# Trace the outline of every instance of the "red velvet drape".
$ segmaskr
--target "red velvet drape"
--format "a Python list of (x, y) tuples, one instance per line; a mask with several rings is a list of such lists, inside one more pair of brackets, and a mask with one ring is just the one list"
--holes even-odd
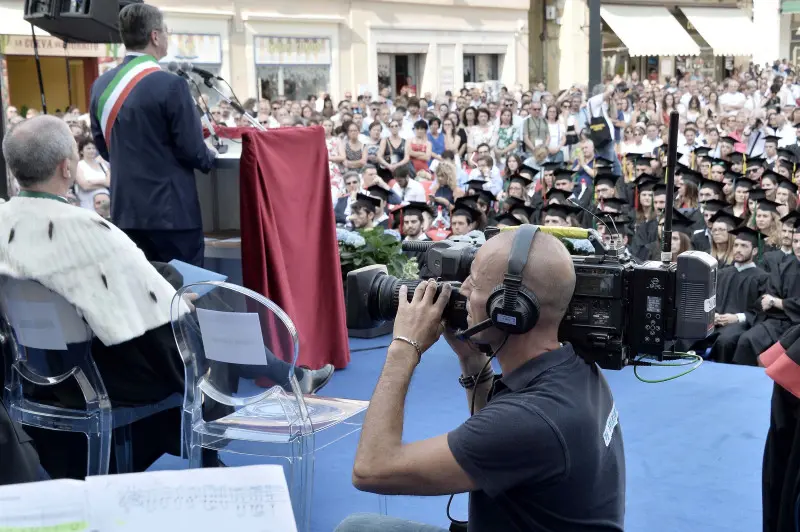
[(244, 285), (276, 302), (292, 319), (298, 331), (300, 346), (298, 365), (306, 365), (315, 370), (330, 362), (337, 368), (344, 368), (350, 360), (340, 265), (339, 261), (324, 132), (321, 127), (307, 128), (287, 128), (264, 131), (250, 130), (244, 134), (240, 170), (240, 203), (243, 279)]

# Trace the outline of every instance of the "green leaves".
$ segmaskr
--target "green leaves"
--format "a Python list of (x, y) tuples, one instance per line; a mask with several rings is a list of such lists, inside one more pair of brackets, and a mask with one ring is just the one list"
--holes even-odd
[(351, 271), (363, 267), (376, 264), (386, 265), (389, 274), (404, 279), (418, 279), (419, 270), (416, 260), (411, 260), (402, 253), (401, 242), (393, 235), (379, 228), (367, 230), (360, 230), (355, 233), (361, 236), (364, 241), (363, 245), (356, 246), (349, 242), (353, 239), (339, 239), (339, 256), (342, 273), (344, 278)]

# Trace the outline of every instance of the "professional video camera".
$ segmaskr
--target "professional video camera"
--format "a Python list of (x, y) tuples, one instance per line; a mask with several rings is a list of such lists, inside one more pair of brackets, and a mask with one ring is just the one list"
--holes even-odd
[[(667, 194), (667, 200), (661, 260), (639, 264), (619, 252), (616, 246), (606, 247), (597, 231), (587, 229), (543, 227), (539, 230), (564, 238), (588, 239), (593, 250), (588, 256), (571, 255), (576, 275), (574, 295), (559, 330), (559, 339), (573, 344), (577, 353), (607, 369), (620, 369), (633, 363), (638, 355), (648, 355), (662, 361), (674, 354), (676, 342), (690, 342), (706, 338), (714, 326), (717, 261), (705, 252), (685, 251), (672, 264), (670, 249), (672, 226), (673, 196)], [(409, 300), (420, 281), (404, 281), (386, 274), (386, 267), (377, 265), (355, 270), (347, 275), (347, 328), (366, 329), (393, 319), (398, 309), (400, 285), (409, 285)], [(429, 277), (439, 280), (439, 292), (444, 282), (451, 284), (453, 289), (444, 317), (449, 325), (468, 337), (466, 299), (458, 290), (469, 274), (471, 264), (480, 246), (469, 242), (440, 241), (436, 242), (403, 242), (405, 251), (424, 252)], [(668, 188), (673, 184), (677, 141), (677, 114), (673, 112), (668, 157)], [(502, 230), (490, 227), (484, 232), (487, 240)]]
[[(713, 328), (716, 286), (717, 261), (706, 253), (691, 251), (680, 254), (676, 263), (652, 261), (640, 264), (605, 247), (596, 231), (571, 228), (540, 227), (541, 231), (561, 237), (589, 239), (596, 253), (585, 256), (572, 255), (576, 276), (575, 293), (558, 332), (560, 340), (571, 343), (580, 355), (608, 369), (619, 369), (630, 364), (635, 356), (646, 354), (659, 358), (679, 340), (693, 341), (705, 338)], [(399, 288), (404, 284), (409, 286), (409, 299), (419, 281), (406, 281), (387, 275), (384, 266), (370, 266), (349, 273), (347, 279), (347, 321), (350, 328), (366, 328), (394, 318), (399, 304)], [(451, 328), (467, 330), (466, 299), (458, 290), (469, 273), (471, 264), (480, 246), (461, 242), (441, 241), (437, 242), (405, 242), (402, 247), (409, 251), (425, 251), (430, 277), (440, 281), (439, 291), (445, 282), (454, 288), (444, 316)], [(488, 228), (485, 233), (487, 240), (501, 231), (495, 228)]]

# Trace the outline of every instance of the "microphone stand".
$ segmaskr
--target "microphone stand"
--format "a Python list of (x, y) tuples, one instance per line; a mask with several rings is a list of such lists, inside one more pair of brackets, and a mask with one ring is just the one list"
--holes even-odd
[(204, 78), (204, 84), (218, 94), (222, 99), (228, 103), (238, 112), (248, 120), (252, 126), (262, 131), (266, 131), (266, 128), (247, 112), (245, 110), (238, 102), (233, 100), (217, 88), (211, 78)]
[(677, 161), (677, 155), (679, 120), (679, 113), (673, 110), (670, 115), (668, 144), (667, 149), (667, 161), (666, 184), (667, 189), (661, 258), (662, 263), (668, 265), (672, 260), (671, 245), (674, 200), (674, 181), (675, 169)]

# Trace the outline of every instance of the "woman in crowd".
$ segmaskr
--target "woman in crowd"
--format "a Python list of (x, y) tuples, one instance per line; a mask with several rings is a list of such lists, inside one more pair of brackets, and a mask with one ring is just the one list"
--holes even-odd
[(78, 147), (81, 158), (77, 166), (76, 175), (75, 193), (80, 202), (81, 207), (94, 210), (94, 195), (98, 192), (103, 192), (107, 193), (110, 186), (110, 168), (106, 162), (100, 157), (93, 141), (89, 139), (83, 139)]
[(478, 146), (482, 144), (487, 144), (490, 150), (494, 148), (495, 134), (495, 129), (490, 121), (491, 119), (489, 111), (485, 108), (482, 108), (477, 111), (477, 124), (468, 128), (468, 145), (469, 161), (473, 166), (477, 166), (477, 161), (475, 161), (473, 156)]
[[(456, 165), (460, 164), (460, 158), (458, 154), (460, 151), (462, 139), (457, 130), (456, 125), (448, 112), (443, 120), (442, 125), (443, 123), (444, 147), (445, 151), (451, 151), (455, 156)], [(451, 114), (457, 116), (456, 112)]]
[(644, 223), (654, 219), (656, 214), (653, 205), (653, 189), (655, 185), (655, 182), (646, 182), (638, 186), (638, 202), (636, 202), (635, 209), (636, 214), (635, 219), (637, 224)]
[(379, 168), (378, 154), (381, 144), (381, 138), (382, 126), (380, 122), (376, 120), (369, 125), (368, 134), (369, 132), (369, 141), (366, 146), (367, 152), (367, 163), (371, 164)]
[(423, 170), (428, 170), (430, 160), (431, 160), (432, 147), (427, 135), (428, 129), (428, 124), (423, 120), (419, 120), (414, 125), (414, 131), (415, 135), (409, 142), (409, 154), (414, 171), (414, 175)]
[(506, 165), (503, 174), (504, 179), (506, 180), (510, 179), (513, 175), (518, 175), (519, 171), (522, 166), (522, 161), (521, 157), (517, 154), (513, 154), (508, 157), (506, 161)]
[(342, 172), (342, 164), (345, 159), (340, 150), (340, 140), (334, 134), (334, 126), (333, 122), (330, 118), (326, 118), (322, 123), (325, 134), (325, 140), (328, 153), (330, 180), (331, 178), (331, 186), (339, 190), (343, 189)]
[(505, 108), (500, 112), (499, 125), (493, 138), (495, 159), (497, 166), (505, 166), (506, 158), (510, 155), (515, 153), (518, 147), (518, 130), (513, 124), (513, 115), (511, 109)]
[(692, 96), (689, 101), (685, 113), (685, 117), (688, 122), (694, 122), (698, 124), (698, 127), (702, 127), (698, 122), (698, 120), (702, 115), (702, 111), (700, 101), (697, 96)]
[(566, 127), (564, 122), (560, 117), (559, 109), (555, 106), (548, 106), (545, 117), (548, 125), (548, 130), (550, 142), (547, 147), (548, 151), (548, 160), (551, 162), (562, 162), (566, 159), (564, 153), (566, 145)]
[(470, 106), (470, 107), (465, 108), (461, 117), (461, 122), (463, 126), (469, 134), (469, 129), (477, 125), (477, 111), (475, 107)]
[(323, 106), (322, 113), (323, 117), (328, 118), (333, 117), (336, 113), (331, 98), (326, 96), (323, 102)]
[(777, 212), (777, 204), (768, 200), (762, 200), (757, 203), (754, 218), (752, 216), (747, 226), (757, 230), (766, 236), (766, 245), (775, 248), (781, 248), (781, 226), (780, 217)]
[(464, 160), (468, 142), (468, 135), (466, 130), (463, 125), (457, 112), (452, 112), (447, 115), (453, 125), (455, 133), (459, 139), (458, 149), (454, 152), (456, 156), (456, 160), (459, 164)]
[(668, 125), (671, 112), (676, 110), (675, 99), (673, 93), (666, 93), (663, 98), (661, 106), (660, 114), (661, 122)]
[(712, 223), (711, 228), (711, 249), (709, 253), (717, 260), (720, 268), (733, 264), (734, 236), (729, 233), (737, 225), (734, 220), (731, 220), (730, 216), (715, 216), (711, 218)]
[(456, 200), (465, 194), (457, 184), (457, 169), (454, 164), (446, 160), (442, 160), (437, 166), (435, 173), (436, 179), (431, 188), (434, 203), (444, 207), (445, 213), (449, 213)]
[(401, 125), (398, 120), (392, 119), (389, 124), (390, 135), (382, 139), (380, 148), (378, 152), (378, 159), (381, 165), (390, 172), (394, 173), (395, 169), (408, 164), (410, 160), (410, 154), (406, 146), (406, 140), (400, 137), (400, 129)]
[(707, 103), (704, 109), (705, 115), (710, 119), (715, 120), (723, 114), (720, 106), (718, 92), (712, 91), (709, 95), (707, 99)]
[(360, 172), (367, 163), (367, 148), (359, 141), (360, 129), (353, 121), (348, 121), (343, 123), (342, 128), (342, 132), (346, 134), (346, 137), (340, 145), (340, 156), (344, 156), (344, 161), (343, 165), (346, 170), (355, 170)]

